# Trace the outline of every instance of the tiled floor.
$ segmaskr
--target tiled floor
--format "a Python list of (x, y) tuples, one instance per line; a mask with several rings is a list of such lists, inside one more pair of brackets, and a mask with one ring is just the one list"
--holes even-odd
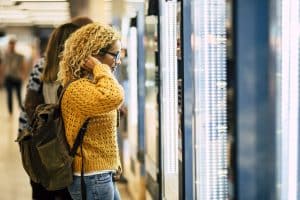
[[(19, 110), (16, 105), (16, 97), (14, 103), (15, 107), (13, 115), (9, 117), (6, 105), (6, 94), (4, 90), (0, 88), (0, 153), (0, 200), (31, 200), (31, 189), (29, 184), (29, 180), (27, 176), (22, 167), (18, 145), (15, 141), (17, 135), (18, 121)], [(123, 200), (127, 200), (131, 199), (127, 191), (126, 185), (119, 185), (119, 189)]]

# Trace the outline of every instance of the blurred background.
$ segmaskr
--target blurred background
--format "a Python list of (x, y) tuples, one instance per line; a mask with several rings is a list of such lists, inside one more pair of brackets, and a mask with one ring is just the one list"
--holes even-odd
[[(120, 151), (124, 169), (123, 178), (118, 184), (123, 199), (187, 199), (216, 200), (223, 199), (260, 200), (293, 200), (300, 199), (299, 126), (299, 64), (300, 2), (296, 0), (187, 0), (43, 0), (0, 0), (0, 59), (4, 60), (10, 38), (16, 39), (16, 51), (25, 57), (25, 69), (23, 73), (22, 100), (24, 99), (28, 77), (37, 59), (43, 55), (49, 36), (54, 28), (78, 16), (86, 16), (96, 21), (110, 24), (122, 33), (122, 64), (114, 74), (123, 86), (126, 94), (120, 126), (118, 131)], [(0, 199), (11, 200), (31, 199), (31, 192), (28, 178), (22, 167), (18, 145), (15, 141), (18, 133), (18, 123), (20, 111), (15, 93), (13, 100), (13, 112), (10, 116), (7, 106), (7, 94), (4, 86), (5, 66), (0, 63)]]

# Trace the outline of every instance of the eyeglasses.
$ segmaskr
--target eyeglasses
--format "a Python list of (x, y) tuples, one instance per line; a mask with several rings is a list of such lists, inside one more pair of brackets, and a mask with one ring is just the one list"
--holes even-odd
[(114, 57), (115, 61), (115, 62), (119, 60), (121, 56), (121, 52), (119, 50), (117, 53), (113, 53), (108, 51), (101, 51), (101, 52), (112, 55)]

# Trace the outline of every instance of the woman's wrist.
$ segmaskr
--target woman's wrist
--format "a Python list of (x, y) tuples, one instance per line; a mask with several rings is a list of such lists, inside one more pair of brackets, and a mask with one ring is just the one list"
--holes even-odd
[(95, 77), (98, 75), (102, 75), (106, 74), (108, 75), (112, 75), (111, 71), (108, 65), (104, 64), (96, 64), (93, 69), (93, 73)]

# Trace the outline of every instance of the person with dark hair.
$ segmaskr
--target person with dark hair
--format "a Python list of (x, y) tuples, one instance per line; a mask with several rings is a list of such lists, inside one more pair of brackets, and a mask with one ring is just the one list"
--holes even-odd
[[(72, 23), (67, 23), (60, 26), (53, 31), (49, 39), (48, 44), (46, 50), (45, 57), (41, 58), (37, 64), (34, 67), (30, 75), (26, 93), (24, 110), (20, 113), (19, 124), (19, 132), (21, 132), (29, 123), (33, 118), (33, 114), (36, 106), (42, 103), (54, 103), (57, 101), (58, 91), (60, 84), (57, 80), (57, 75), (59, 68), (59, 57), (63, 49), (64, 43), (69, 36), (75, 31), (81, 27)], [(69, 194), (66, 188), (61, 190), (55, 191), (47, 191), (40, 183), (36, 183), (31, 180), (32, 194), (32, 198), (36, 200), (41, 200), (72, 199)]]
[(9, 39), (8, 47), (8, 51), (6, 52), (4, 56), (4, 60), (3, 64), (5, 69), (5, 86), (7, 93), (7, 101), (9, 114), (12, 115), (13, 111), (13, 90), (16, 90), (19, 107), (22, 108), (21, 91), (23, 77), (25, 70), (25, 63), (24, 56), (16, 52), (15, 48), (17, 40), (13, 37)]

